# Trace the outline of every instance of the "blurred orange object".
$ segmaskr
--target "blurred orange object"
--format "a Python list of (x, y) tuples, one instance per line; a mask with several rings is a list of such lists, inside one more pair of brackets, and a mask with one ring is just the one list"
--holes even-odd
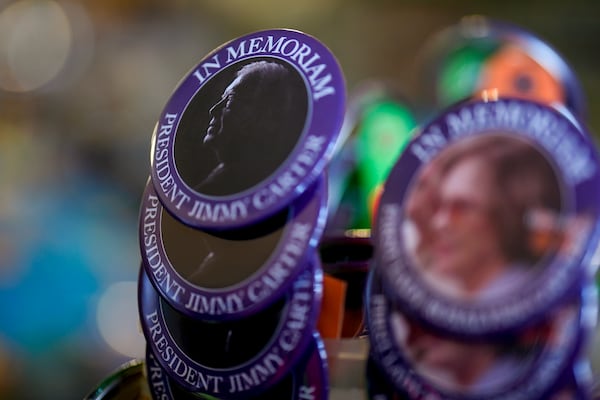
[(521, 48), (513, 45), (507, 45), (500, 49), (484, 63), (479, 84), (479, 90), (497, 90), (499, 97), (513, 97), (540, 102), (545, 104), (564, 103), (566, 99), (563, 86), (549, 71), (537, 62)]
[(323, 290), (323, 297), (320, 315), (317, 324), (317, 329), (323, 339), (337, 339), (341, 338), (345, 309), (345, 303), (347, 287), (347, 282), (324, 273)]

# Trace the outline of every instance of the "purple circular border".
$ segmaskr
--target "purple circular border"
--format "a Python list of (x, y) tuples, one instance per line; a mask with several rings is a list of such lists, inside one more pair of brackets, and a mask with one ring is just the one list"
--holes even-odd
[[(346, 91), (344, 77), (340, 66), (331, 51), (315, 38), (297, 30), (277, 29), (259, 31), (238, 38), (224, 44), (211, 52), (183, 78), (168, 101), (159, 118), (151, 141), (151, 178), (161, 201), (170, 212), (186, 224), (200, 228), (219, 229), (247, 226), (276, 213), (296, 198), (321, 175), (330, 159), (341, 127), (345, 111)], [(214, 57), (221, 55), (223, 60), (227, 60), (228, 49), (238, 49), (250, 42), (246, 52), (220, 68), (224, 68), (237, 61), (269, 56), (278, 58), (293, 66), (302, 76), (308, 87), (309, 106), (304, 131), (295, 148), (276, 172), (255, 187), (234, 195), (219, 197), (207, 196), (190, 189), (179, 176), (174, 158), (174, 145), (178, 124), (188, 104), (209, 78), (201, 82), (194, 74), (205, 63), (214, 62)], [(239, 217), (209, 218), (194, 212), (196, 204), (216, 209), (221, 207), (230, 210), (234, 209), (240, 212)], [(256, 46), (270, 40), (271, 44), (283, 39), (282, 46), (275, 46), (275, 50), (285, 48), (286, 43), (297, 43), (299, 47), (294, 54), (286, 55), (279, 51), (251, 52)], [(154, 163), (162, 150), (167, 150), (168, 164), (171, 174), (160, 180)], [(292, 175), (297, 182), (278, 193), (271, 191), (270, 187), (278, 186), (280, 174)], [(158, 138), (166, 131), (164, 145)], [(268, 197), (269, 204), (258, 204)], [(321, 90), (314, 92), (313, 85)], [(219, 73), (212, 71), (211, 77)], [(317, 68), (322, 65), (324, 70)]]
[(524, 376), (520, 376), (508, 386), (504, 385), (498, 393), (462, 394), (439, 389), (415, 372), (392, 336), (389, 315), (390, 302), (383, 292), (380, 271), (375, 267), (370, 272), (366, 290), (367, 308), (367, 322), (369, 327), (371, 348), (370, 354), (385, 378), (398, 392), (419, 398), (455, 400), (526, 400), (546, 398), (557, 386), (557, 382), (562, 382), (565, 373), (570, 370), (580, 355), (586, 341), (592, 334), (593, 328), (587, 319), (587, 314), (597, 311), (596, 296), (591, 294), (593, 287), (589, 284), (580, 292), (579, 305), (578, 324), (566, 325), (570, 333), (562, 335), (564, 342), (552, 349), (545, 348), (536, 358)]
[[(204, 288), (191, 283), (181, 276), (171, 263), (162, 243), (162, 233), (160, 217), (164, 209), (155, 191), (154, 186), (148, 183), (145, 190), (140, 211), (139, 226), (139, 241), (142, 263), (152, 283), (169, 304), (181, 312), (193, 318), (200, 318), (216, 320), (229, 320), (250, 315), (266, 307), (282, 296), (306, 267), (308, 261), (316, 249), (324, 228), (327, 209), (325, 190), (326, 178), (324, 175), (289, 206), (291, 216), (287, 222), (277, 246), (265, 264), (257, 271), (245, 280), (234, 285), (219, 289)], [(239, 308), (217, 313), (210, 310), (201, 310), (194, 304), (199, 304), (201, 299), (216, 300), (223, 300), (223, 304), (227, 304), (227, 299), (236, 299), (235, 304), (242, 304)], [(278, 287), (268, 289), (261, 279), (265, 276), (277, 277)], [(146, 232), (144, 226), (148, 221), (154, 222), (155, 232)], [(156, 241), (146, 246), (146, 238), (156, 234)], [(249, 296), (250, 289), (262, 292), (257, 298)], [(150, 253), (158, 255), (158, 261), (150, 262)], [(286, 257), (286, 263), (281, 262), (282, 257)], [(295, 263), (289, 264), (291, 258)]]
[[(495, 335), (524, 325), (558, 303), (578, 289), (577, 284), (596, 246), (600, 232), (598, 221), (600, 213), (600, 171), (597, 152), (588, 134), (574, 124), (561, 112), (551, 107), (524, 100), (506, 98), (491, 102), (479, 101), (464, 102), (454, 106), (425, 126), (409, 144), (392, 169), (384, 187), (375, 228), (373, 232), (375, 243), (375, 260), (382, 268), (386, 293), (408, 313), (430, 326), (458, 335)], [(526, 138), (550, 155), (549, 151), (536, 136), (535, 127), (527, 126), (533, 115), (545, 117), (561, 129), (556, 134), (557, 145), (563, 141), (585, 152), (577, 157), (586, 156), (589, 167), (594, 169), (587, 176), (575, 185), (565, 185), (566, 179), (562, 176), (562, 196), (567, 204), (562, 212), (586, 212), (593, 217), (593, 226), (583, 252), (564, 263), (563, 259), (554, 259), (531, 284), (501, 302), (464, 305), (461, 301), (442, 296), (433, 289), (424, 284), (405, 253), (401, 223), (404, 217), (403, 201), (412, 181), (422, 164), (426, 163), (447, 145), (454, 142), (453, 132), (448, 122), (459, 115), (463, 118), (473, 117), (473, 127), (459, 133), (460, 138), (500, 131), (509, 133), (516, 138)], [(433, 137), (443, 146), (426, 148), (425, 143)], [(505, 123), (499, 123), (503, 112), (516, 113)], [(565, 173), (561, 170), (557, 170), (558, 175)]]
[[(148, 345), (157, 357), (161, 366), (177, 383), (187, 390), (201, 392), (224, 399), (232, 399), (248, 396), (256, 392), (260, 392), (279, 381), (303, 355), (312, 338), (312, 333), (315, 331), (322, 298), (323, 282), (323, 273), (320, 265), (315, 256), (311, 265), (297, 279), (288, 293), (289, 300), (283, 310), (277, 330), (263, 350), (250, 361), (235, 367), (218, 369), (205, 366), (191, 359), (177, 344), (172, 337), (163, 315), (159, 295), (151, 283), (143, 268), (140, 268), (138, 295), (138, 302), (141, 326)], [(229, 384), (232, 377), (247, 374), (255, 367), (264, 362), (273, 362), (274, 358), (280, 363), (279, 368), (261, 382), (252, 387), (231, 394)], [(199, 381), (206, 386), (204, 391), (198, 386), (185, 380), (187, 379)], [(182, 364), (184, 368), (183, 376), (179, 375), (177, 370)], [(168, 360), (163, 359), (161, 345)], [(169, 366), (169, 362), (178, 366)], [(289, 343), (283, 341), (292, 339)]]
[[(289, 397), (281, 400), (302, 400), (308, 398), (312, 400), (327, 400), (329, 391), (329, 378), (328, 373), (327, 358), (322, 340), (317, 332), (314, 332), (313, 339), (306, 351), (307, 356), (293, 367), (290, 373), (293, 377), (293, 383), (292, 392)], [(174, 396), (171, 389), (171, 382), (175, 382), (170, 379), (158, 362), (150, 347), (146, 346), (146, 353), (147, 378), (153, 400), (177, 400)], [(260, 398), (263, 393), (259, 393), (251, 398)], [(268, 391), (269, 387), (264, 390)]]

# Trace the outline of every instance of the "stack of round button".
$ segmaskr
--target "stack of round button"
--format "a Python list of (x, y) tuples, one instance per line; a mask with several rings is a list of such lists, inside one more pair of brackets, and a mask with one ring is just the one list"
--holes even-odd
[(342, 72), (332, 53), (316, 39), (301, 32), (281, 29), (255, 32), (224, 44), (203, 58), (181, 81), (163, 109), (152, 136), (150, 176), (140, 206), (139, 237), (142, 262), (139, 280), (139, 307), (142, 330), (147, 341), (148, 382), (154, 399), (216, 398), (221, 399), (255, 398), (326, 399), (328, 391), (327, 366), (322, 342), (316, 328), (322, 294), (323, 274), (317, 247), (324, 229), (327, 210), (327, 177), (324, 170), (332, 155), (344, 115), (345, 89)]
[(367, 318), (371, 347), (368, 371), (372, 398), (447, 399), (550, 399), (561, 398), (586, 399), (589, 391), (589, 364), (585, 357), (587, 341), (596, 324), (597, 294), (592, 278), (596, 270), (592, 258), (598, 245), (600, 206), (600, 166), (594, 142), (577, 119), (566, 111), (537, 102), (514, 98), (469, 100), (450, 107), (422, 128), (398, 160), (386, 181), (374, 230), (375, 255), (366, 290)]

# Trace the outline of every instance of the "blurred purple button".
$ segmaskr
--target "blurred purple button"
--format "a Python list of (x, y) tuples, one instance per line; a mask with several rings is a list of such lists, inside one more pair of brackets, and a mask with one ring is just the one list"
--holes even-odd
[(326, 210), (325, 178), (321, 178), (296, 199), (282, 212), (261, 223), (242, 228), (216, 232), (209, 232), (185, 225), (173, 217), (162, 205), (152, 185), (148, 183), (143, 198), (139, 223), (139, 235), (143, 267), (152, 283), (169, 304), (181, 312), (195, 318), (218, 320), (229, 320), (253, 314), (267, 307), (289, 290), (294, 281), (317, 253), (316, 248), (323, 230)]
[[(556, 384), (573, 371), (573, 366), (580, 357), (586, 340), (590, 336), (591, 328), (587, 315), (596, 311), (597, 295), (591, 285), (586, 285), (579, 296), (548, 312), (545, 318), (533, 322), (519, 330), (493, 338), (462, 338), (431, 329), (419, 321), (406, 316), (400, 308), (394, 307), (384, 294), (380, 271), (376, 268), (371, 270), (367, 292), (368, 311), (367, 316), (371, 345), (371, 353), (377, 369), (397, 393), (405, 393), (411, 398), (423, 398), (457, 400), (491, 400), (508, 399), (523, 400), (542, 399), (563, 389)], [(384, 385), (380, 386), (387, 394), (391, 390)]]
[(408, 313), (440, 329), (460, 335), (492, 335), (515, 329), (542, 315), (578, 290), (578, 281), (585, 275), (598, 242), (598, 218), (600, 214), (600, 178), (597, 151), (590, 137), (561, 112), (551, 107), (523, 100), (501, 99), (496, 101), (471, 101), (454, 106), (424, 127), (403, 153), (391, 172), (382, 195), (374, 236), (377, 264), (381, 267), (387, 294)]

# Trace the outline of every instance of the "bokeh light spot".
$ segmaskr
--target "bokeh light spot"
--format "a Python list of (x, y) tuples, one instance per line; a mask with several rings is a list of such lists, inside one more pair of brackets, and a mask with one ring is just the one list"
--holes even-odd
[(63, 69), (70, 53), (72, 42), (72, 31), (68, 17), (60, 4), (53, 1), (40, 1), (26, 0), (13, 3), (4, 9), (0, 15), (0, 86), (7, 91), (24, 92), (36, 90), (53, 80)]
[(138, 310), (137, 305), (137, 282), (125, 281), (112, 284), (108, 287), (101, 296), (97, 308), (97, 322), (100, 333), (103, 338), (112, 349), (126, 356), (136, 358), (142, 358), (145, 354), (145, 340), (139, 326)]

